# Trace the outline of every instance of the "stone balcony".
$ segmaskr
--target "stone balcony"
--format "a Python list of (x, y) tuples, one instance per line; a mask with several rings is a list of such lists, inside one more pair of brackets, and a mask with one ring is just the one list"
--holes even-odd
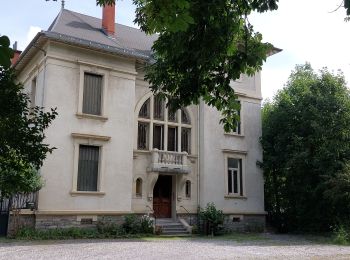
[(189, 173), (190, 169), (188, 165), (188, 156), (187, 152), (179, 152), (165, 151), (161, 151), (157, 149), (155, 149), (151, 151), (151, 163), (147, 170), (150, 172), (157, 172), (180, 173)]

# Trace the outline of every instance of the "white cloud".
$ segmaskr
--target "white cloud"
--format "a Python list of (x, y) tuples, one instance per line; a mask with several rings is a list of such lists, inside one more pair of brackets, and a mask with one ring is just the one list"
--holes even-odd
[(350, 23), (344, 22), (345, 12), (343, 8), (334, 13), (330, 13), (338, 6), (340, 1), (336, 0), (294, 0), (292, 1), (280, 1), (279, 10), (262, 14), (253, 14), (250, 19), (256, 30), (262, 33), (264, 40), (273, 44), (277, 47), (283, 49), (282, 53), (268, 59), (263, 69), (262, 89), (264, 98), (271, 97), (276, 90), (282, 88), (295, 65), (310, 62), (313, 68), (316, 70), (326, 67), (335, 71), (341, 68), (349, 82), (350, 80), (350, 53), (349, 49), (350, 43), (350, 36), (348, 32), (350, 28)]
[(40, 27), (34, 26), (30, 26), (28, 32), (27, 31), (26, 41), (24, 47), (21, 49), (25, 50), (24, 49), (32, 40), (36, 35), (36, 34), (42, 30)]

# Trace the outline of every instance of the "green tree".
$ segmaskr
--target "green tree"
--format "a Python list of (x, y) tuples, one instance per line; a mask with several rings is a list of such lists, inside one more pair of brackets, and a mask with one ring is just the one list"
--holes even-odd
[(9, 197), (17, 193), (24, 193), (38, 190), (41, 186), (41, 181), (37, 171), (42, 165), (47, 153), (51, 153), (53, 149), (43, 142), (45, 138), (44, 130), (48, 127), (57, 114), (55, 108), (48, 112), (44, 112), (42, 107), (35, 106), (31, 106), (29, 96), (24, 93), (22, 84), (15, 83), (16, 77), (13, 69), (9, 68), (5, 69), (0, 67), (0, 188), (1, 196), (5, 197)]
[[(261, 34), (255, 32), (247, 17), (252, 11), (261, 12), (277, 9), (278, 0), (237, 0), (233, 1), (215, 0), (200, 1), (192, 0), (132, 0), (137, 7), (135, 21), (145, 33), (158, 33), (159, 37), (153, 46), (153, 59), (147, 68), (145, 78), (150, 84), (152, 91), (168, 98), (170, 108), (175, 109), (193, 104), (197, 104), (202, 98), (207, 104), (216, 108), (222, 113), (221, 123), (223, 123), (225, 131), (229, 131), (235, 129), (238, 116), (239, 105), (234, 92), (230, 86), (230, 82), (239, 78), (242, 73), (251, 75), (260, 70), (262, 65), (273, 46), (268, 43), (263, 43)], [(96, 0), (97, 4), (102, 5), (115, 3), (115, 0)], [(349, 0), (345, 0), (344, 6), (349, 9)]]
[(13, 57), (14, 53), (12, 49), (10, 47), (10, 41), (8, 37), (6, 36), (1, 36), (0, 39), (0, 67), (4, 67), (7, 68), (11, 66), (11, 58)]
[(270, 220), (282, 231), (299, 229), (303, 230), (326, 231), (339, 222), (347, 221), (350, 211), (350, 92), (341, 73), (334, 75), (326, 69), (321, 70), (319, 74), (315, 73), (309, 64), (297, 66), (286, 85), (272, 100), (265, 103), (263, 109), (263, 132), (261, 140), (263, 148), (263, 166), (265, 177), (265, 193), (266, 209), (269, 213)]

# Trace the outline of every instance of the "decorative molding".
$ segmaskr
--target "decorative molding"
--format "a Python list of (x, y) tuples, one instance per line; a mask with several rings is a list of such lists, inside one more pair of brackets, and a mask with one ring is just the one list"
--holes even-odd
[(81, 196), (79, 195), (88, 196), (104, 196), (105, 194), (105, 192), (97, 191), (96, 192), (92, 191), (72, 191), (70, 192), (71, 196)]
[(82, 215), (86, 216), (95, 215), (121, 215), (130, 214), (133, 212), (129, 211), (98, 211), (78, 210), (40, 210), (35, 212), (36, 215)]
[(233, 133), (228, 133), (224, 132), (225, 137), (226, 136), (235, 137), (244, 138), (245, 136), (246, 135)]
[(99, 120), (104, 122), (108, 120), (108, 118), (103, 116), (94, 115), (90, 114), (78, 113), (76, 113), (77, 118), (82, 119), (92, 119)]
[(223, 214), (228, 215), (244, 215), (242, 216), (247, 215), (266, 215), (269, 213), (265, 212), (239, 212), (225, 211), (224, 209)]
[(138, 74), (136, 71), (131, 71), (115, 67), (102, 65), (100, 64), (93, 63), (85, 61), (80, 60), (76, 60), (76, 62), (80, 65), (91, 66), (100, 68), (108, 70), (113, 71), (119, 72), (132, 75), (135, 76)]
[(224, 198), (227, 199), (239, 199), (245, 200), (249, 199), (245, 196), (234, 195), (228, 194), (229, 195), (225, 195)]
[(244, 154), (245, 156), (248, 152), (249, 151), (238, 150), (226, 149), (222, 149), (222, 152), (225, 153), (240, 154)]
[(109, 136), (104, 136), (88, 134), (77, 133), (73, 133), (70, 135), (74, 138), (89, 139), (90, 139), (102, 141), (108, 141), (112, 138)]

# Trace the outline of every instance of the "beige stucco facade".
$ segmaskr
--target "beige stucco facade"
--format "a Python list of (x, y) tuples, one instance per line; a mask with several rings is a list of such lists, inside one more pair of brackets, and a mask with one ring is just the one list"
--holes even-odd
[[(137, 150), (137, 134), (138, 114), (143, 103), (152, 95), (147, 83), (143, 79), (143, 72), (139, 62), (134, 58), (129, 58), (47, 40), (41, 50), (37, 49), (30, 60), (19, 72), (19, 81), (23, 82), (27, 92), (31, 91), (32, 80), (36, 78), (35, 103), (47, 109), (57, 107), (58, 116), (46, 132), (46, 142), (56, 148), (53, 153), (48, 155), (40, 171), (45, 183), (39, 195), (37, 215), (70, 215), (79, 218), (83, 216), (120, 215), (131, 213), (147, 214), (153, 210), (153, 189), (159, 175), (172, 175), (172, 217), (176, 218), (178, 214), (196, 214), (198, 206), (205, 207), (207, 203), (212, 202), (226, 214), (236, 216), (255, 215), (264, 216), (263, 175), (256, 162), (262, 160), (262, 153), (259, 142), (261, 134), (261, 101), (260, 72), (253, 77), (244, 76), (238, 81), (232, 83), (241, 103), (241, 134), (224, 133), (223, 126), (219, 124), (220, 116), (219, 112), (203, 103), (186, 108), (191, 124), (191, 153), (181, 155), (184, 172), (165, 167), (154, 169), (154, 158), (159, 152), (154, 152), (151, 145), (148, 150)], [(77, 191), (77, 183), (79, 147), (82, 144), (99, 146), (101, 150), (98, 177), (98, 190), (90, 192)], [(96, 73), (103, 76), (102, 105), (102, 116), (83, 115), (82, 108), (84, 72)], [(242, 163), (243, 181), (243, 195), (235, 196), (228, 193), (227, 182), (227, 161), (229, 157), (241, 159)], [(136, 196), (136, 182), (138, 178), (142, 178), (142, 196)], [(185, 195), (185, 181), (191, 182), (191, 193), (189, 197)]]

